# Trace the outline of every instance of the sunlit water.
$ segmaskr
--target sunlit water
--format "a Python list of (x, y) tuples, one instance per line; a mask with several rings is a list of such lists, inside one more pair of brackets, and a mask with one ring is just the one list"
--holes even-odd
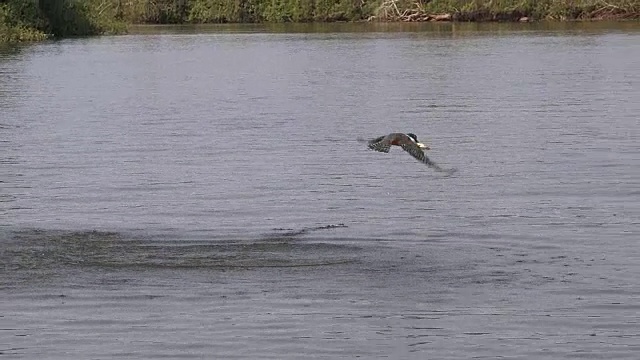
[[(640, 26), (635, 23), (614, 24), (562, 24), (558, 30), (546, 25), (463, 25), (292, 27), (156, 28), (128, 36), (66, 40), (0, 50), (0, 355), (4, 358), (293, 358), (537, 358), (637, 358), (640, 346)], [(430, 145), (429, 158), (444, 167), (459, 169), (450, 176), (430, 170), (397, 147), (387, 154), (370, 151), (355, 139), (376, 137), (394, 131), (413, 132)]]

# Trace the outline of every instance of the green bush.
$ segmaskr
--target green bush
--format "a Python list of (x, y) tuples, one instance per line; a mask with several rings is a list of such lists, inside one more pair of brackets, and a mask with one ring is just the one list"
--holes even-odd
[(0, 42), (9, 42), (39, 40), (45, 39), (51, 36), (59, 37), (93, 35), (108, 33), (119, 33), (126, 30), (125, 23), (117, 19), (119, 9), (116, 5), (120, 1), (104, 0), (9, 0), (0, 4)]
[(15, 0), (11, 0), (4, 3), (0, 4), (0, 42), (13, 42), (42, 40), (47, 38), (46, 34), (42, 29), (46, 28), (47, 22), (40, 12), (36, 4), (31, 2)]
[(255, 22), (255, 19), (249, 17), (250, 13), (248, 10), (251, 5), (248, 1), (241, 0), (237, 1), (219, 0), (196, 0), (191, 2), (187, 19), (188, 22), (195, 23), (217, 23), (240, 22)]

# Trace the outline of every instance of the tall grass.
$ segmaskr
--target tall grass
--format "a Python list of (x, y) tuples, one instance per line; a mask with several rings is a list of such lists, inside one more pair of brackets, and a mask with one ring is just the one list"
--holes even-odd
[[(273, 22), (309, 22), (348, 21), (359, 20), (363, 18), (363, 9), (367, 1), (359, 0), (189, 0), (180, 9), (184, 15), (182, 21), (190, 23), (220, 23)], [(131, 20), (142, 19), (154, 22), (149, 16), (148, 12), (170, 12), (176, 8), (175, 4), (176, 0), (156, 0), (151, 6), (146, 8), (146, 12), (140, 12), (144, 7), (136, 6), (135, 14)]]
[(516, 20), (520, 17), (561, 20), (609, 18), (640, 18), (640, 0), (125, 0), (101, 0), (115, 4), (121, 9), (122, 19), (129, 23), (182, 23), (271, 22), (353, 21), (370, 19), (375, 16), (380, 20), (404, 20), (398, 16), (380, 16), (383, 10), (392, 10), (386, 13), (399, 15), (414, 12), (428, 14), (452, 14), (452, 19), (460, 21), (485, 21)]

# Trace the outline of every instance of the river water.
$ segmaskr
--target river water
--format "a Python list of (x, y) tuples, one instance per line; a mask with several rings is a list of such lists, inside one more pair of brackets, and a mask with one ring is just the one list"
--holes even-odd
[[(166, 358), (266, 359), (339, 358), (446, 359), (476, 358), (535, 359), (585, 358), (636, 359), (640, 350), (640, 31), (639, 23), (477, 25), (477, 24), (255, 26), (142, 28), (130, 35), (53, 41), (0, 50), (0, 357), (41, 359)], [(371, 151), (358, 140), (396, 132), (413, 132), (431, 147), (427, 155), (442, 167), (459, 169), (452, 175), (435, 172), (396, 147), (388, 154)]]

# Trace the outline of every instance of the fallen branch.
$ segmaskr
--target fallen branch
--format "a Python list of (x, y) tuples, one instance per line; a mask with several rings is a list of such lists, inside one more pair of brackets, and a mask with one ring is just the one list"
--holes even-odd
[(424, 9), (424, 5), (430, 1), (422, 2), (414, 2), (412, 7), (400, 11), (397, 5), (397, 0), (385, 0), (376, 11), (376, 16), (372, 16), (367, 19), (367, 21), (377, 20), (384, 21), (420, 22), (429, 21), (452, 21), (452, 14), (427, 14)]

